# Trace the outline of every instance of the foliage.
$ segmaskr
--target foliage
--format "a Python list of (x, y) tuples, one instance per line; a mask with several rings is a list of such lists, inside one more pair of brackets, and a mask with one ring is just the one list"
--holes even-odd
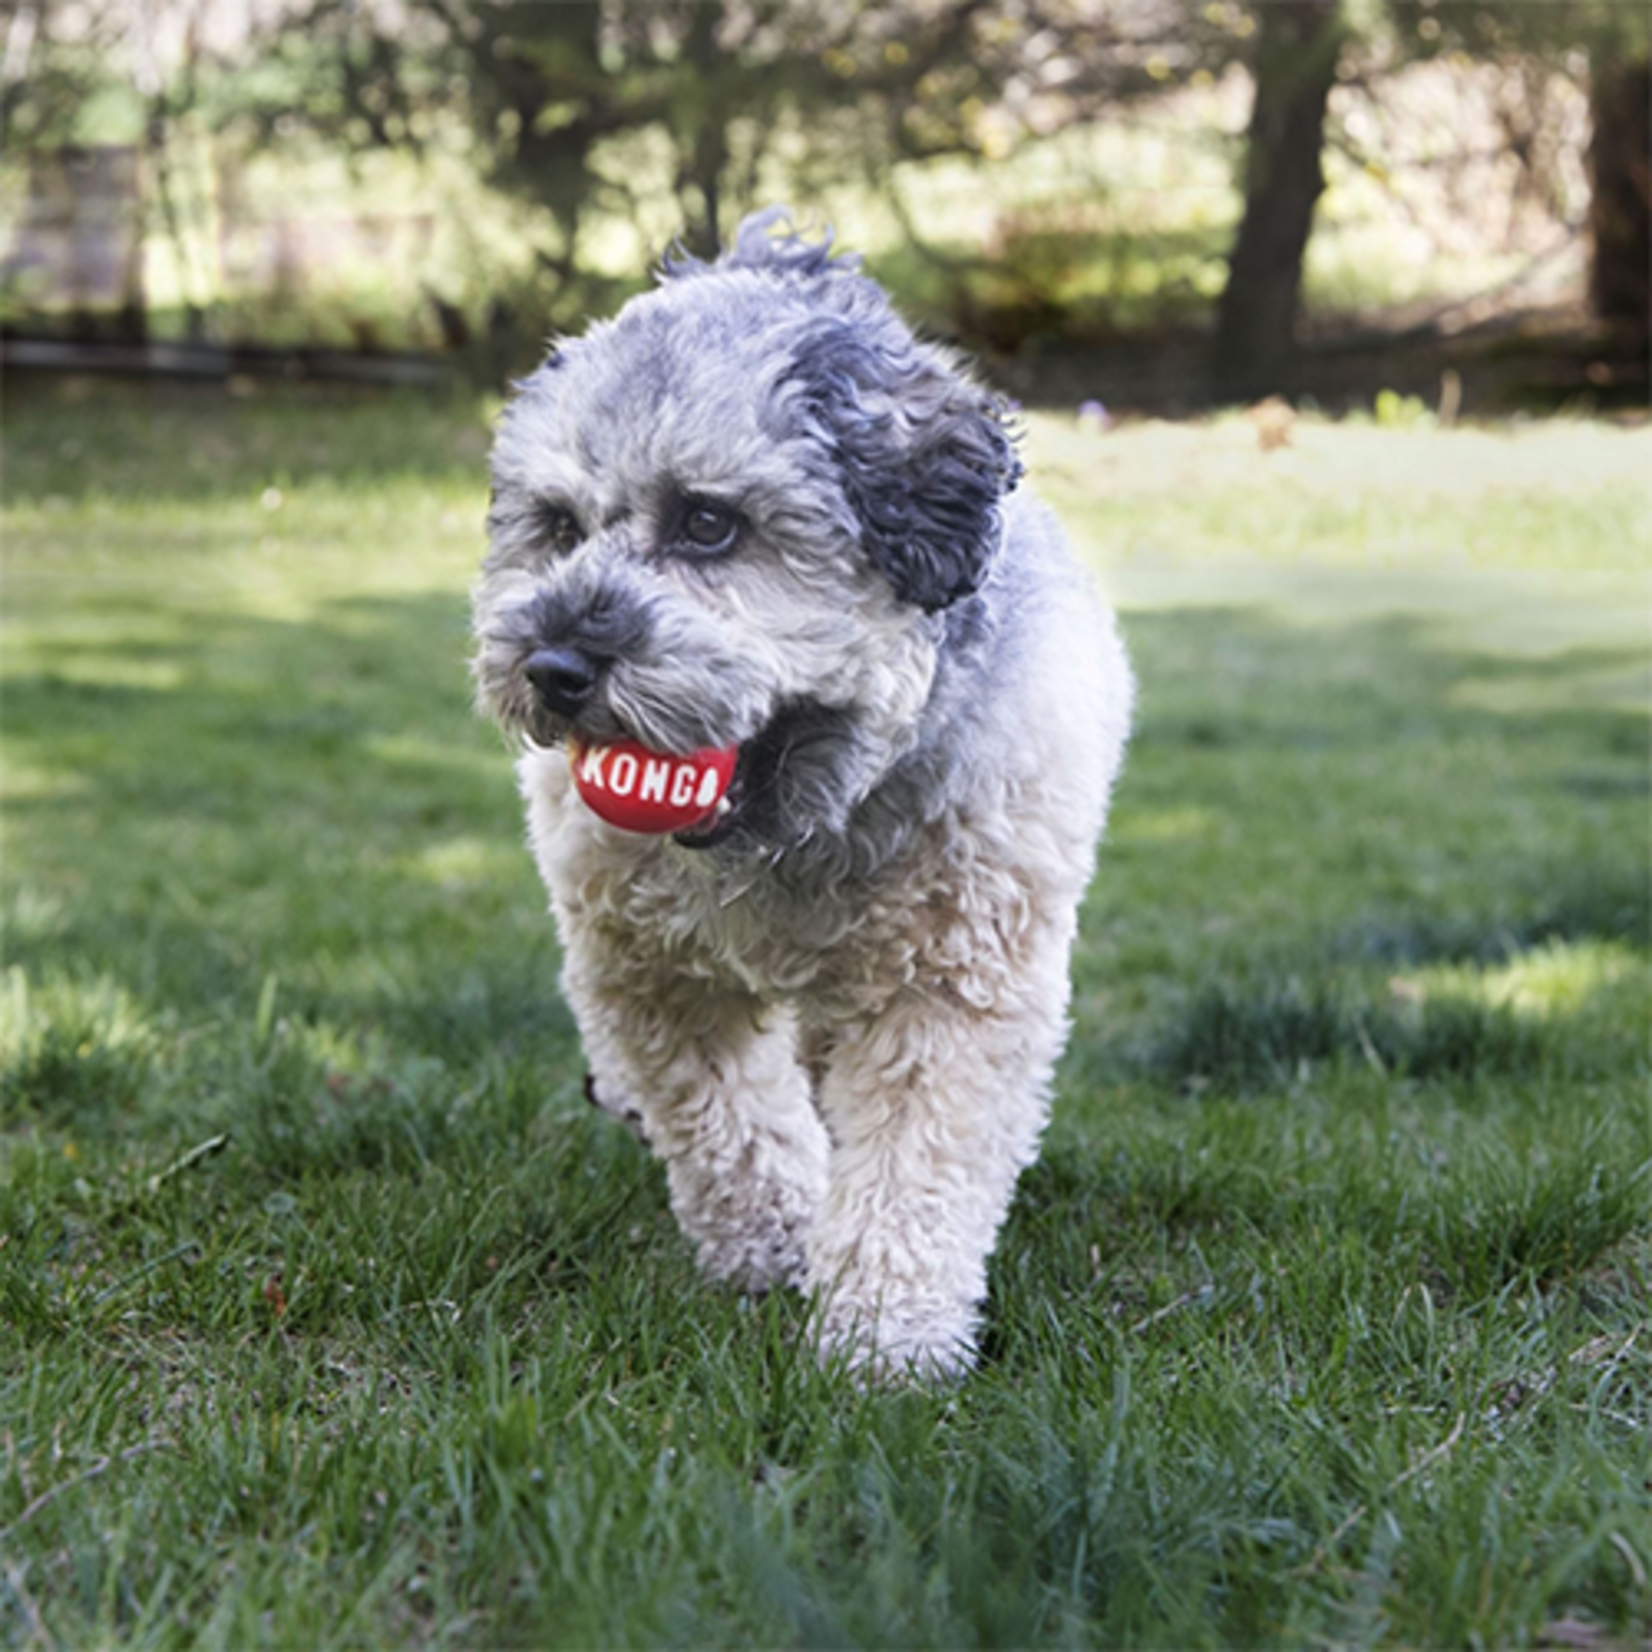
[(1617, 57), (1644, 59), (1652, 42), (1652, 18), (1643, 7), (1621, 5), (1615, 0), (1584, 0), (1561, 7), (1531, 6), (1515, 0), (1422, 0), (1421, 5), (1392, 4), (1389, 15), (1396, 35), (1409, 50), (1425, 54), (1455, 52), (1508, 58), (1535, 52), (1553, 56), (1582, 48), (1608, 62)]
[[(336, 0), (297, 0), (265, 15), (264, 24), (219, 37), (198, 25), (191, 0), (153, 7), (156, 73), (147, 112), (129, 96), (128, 140), (139, 136), (160, 155), (187, 132), (207, 132), (226, 155), (293, 149), (305, 136), (359, 155), (388, 151), (461, 157), (482, 184), (519, 204), (540, 292), (522, 295), (565, 321), (615, 298), (590, 258), (589, 237), (604, 222), (644, 223), (656, 248), (676, 235), (702, 253), (763, 197), (808, 195), (851, 180), (906, 210), (891, 180), (895, 166), (955, 155), (981, 164), (1002, 161), (1027, 140), (1074, 128), (1190, 74), (1205, 80), (1253, 25), (1238, 5), (1192, 8), (1180, 0), (1138, 0), (1120, 7), (1073, 7), (1064, 0), (957, 0), (881, 7), (804, 5), (794, 0), (569, 1), (554, 5), (502, 6), (464, 0), (419, 0), (394, 8)], [(16, 88), (24, 140), (48, 141), (44, 90), (81, 48), (75, 30), (49, 9), (29, 77)], [(113, 90), (120, 89), (119, 52), (90, 59)], [(94, 0), (83, 13), (102, 29), (123, 14), (105, 0)], [(660, 222), (653, 186), (663, 173), (672, 209)], [(512, 281), (503, 269), (493, 274), (502, 313)]]
[(1031, 468), (1119, 593), (1143, 685), (1142, 721), (1075, 960), (1075, 1032), (1044, 1157), (1025, 1178), (994, 1271), (984, 1368), (952, 1391), (867, 1393), (814, 1365), (794, 1297), (748, 1302), (697, 1280), (654, 1169), (624, 1131), (590, 1110), (504, 752), (467, 706), (464, 600), (481, 533), (486, 408), (298, 392), (241, 398), (75, 388), (11, 392), (7, 429), (5, 980), (0, 990), (0, 1624), (16, 1644), (1531, 1644), (1564, 1636), (1632, 1643), (1649, 1616), (1649, 1008), (1644, 435), (1588, 426), (1438, 433), (1298, 421), (1290, 445), (1262, 457), (1248, 423), (1096, 431), (1033, 416)]
[[(1392, 284), (1369, 280), (1368, 244), (1340, 258), (1322, 210), (1314, 220), (1311, 119), (1279, 145), (1304, 165), (1289, 213), (1258, 213), (1251, 237), (1235, 239), (1230, 183), (1282, 176), (1265, 143), (1267, 97), (1245, 118), (1244, 92), (1291, 15), (1338, 12), (1341, 43), (1325, 141), (1333, 173), (1382, 203), (1380, 265), (1410, 270), (1407, 298), (1515, 285), (1528, 259), (1576, 290), (1578, 265), (1533, 238), (1581, 239), (1587, 178), (1577, 151), (1590, 60), (1646, 51), (1644, 10), (1601, 1), (1565, 7), (1473, 3), (1252, 5), (1235, 0), (908, 0), (877, 6), (770, 0), (570, 0), (552, 5), (500, 5), (481, 0), (291, 0), (251, 11), (167, 0), (131, 10), (116, 0), (28, 1), (6, 39), (11, 77), (0, 91), (8, 158), (0, 183), (15, 194), (30, 151), (72, 141), (141, 144), (148, 178), (151, 331), (286, 338), (296, 324), (359, 346), (443, 342), (494, 383), (547, 333), (616, 306), (674, 237), (702, 252), (748, 208), (782, 199), (888, 224), (908, 286), (939, 324), (973, 344), (1011, 351), (1203, 326), (1228, 282), (1224, 357), (1249, 340), (1254, 370), (1230, 375), (1254, 387), (1283, 374), (1291, 352), (1300, 243), (1314, 221), (1307, 284), (1322, 292), (1328, 260), (1359, 309), (1393, 302)], [(375, 288), (359, 242), (332, 250), (351, 278), (308, 272), (316, 290), (300, 316), (281, 292), (239, 308), (211, 272), (305, 218), (386, 211), (433, 215), (439, 226)], [(1213, 155), (1222, 176), (1211, 186), (1076, 170), (1058, 198), (1020, 199), (1017, 186), (1072, 138), (1152, 123), (1179, 136), (1189, 171)], [(1421, 123), (1386, 101), (1399, 69), (1436, 57), (1498, 77), (1489, 104)], [(1591, 242), (1616, 247), (1616, 278), (1595, 282), (1597, 309), (1635, 316), (1643, 280), (1644, 209), (1588, 223)], [(930, 181), (952, 167), (966, 195), (1015, 198), (956, 235)], [(1455, 174), (1468, 207), (1443, 215), (1417, 203)], [(1467, 219), (1504, 235), (1494, 259), (1456, 233)], [(257, 172), (280, 176), (256, 209), (240, 185)], [(1511, 192), (1517, 213), (1493, 210)]]
[(124, 21), (112, 7), (91, 7), (83, 15), (80, 28), (58, 32), (40, 0), (16, 8), (6, 32), (4, 69), (0, 74), (0, 151), (88, 141), (91, 135), (87, 123), (89, 108), (111, 93), (119, 96), (122, 81), (113, 68)]

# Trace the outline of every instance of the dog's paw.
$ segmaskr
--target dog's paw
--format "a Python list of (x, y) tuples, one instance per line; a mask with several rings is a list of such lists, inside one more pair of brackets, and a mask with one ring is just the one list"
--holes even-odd
[(865, 1384), (946, 1383), (966, 1376), (976, 1363), (975, 1316), (972, 1306), (931, 1302), (894, 1303), (885, 1295), (873, 1307), (840, 1287), (825, 1298), (817, 1321), (816, 1346), (821, 1362), (829, 1368), (842, 1368), (856, 1380)]

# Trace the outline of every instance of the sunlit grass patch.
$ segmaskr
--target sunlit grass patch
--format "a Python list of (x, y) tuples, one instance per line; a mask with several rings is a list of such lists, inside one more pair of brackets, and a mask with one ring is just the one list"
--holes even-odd
[[(1469, 575), (1485, 569), (1644, 575), (1652, 566), (1652, 532), (1643, 477), (1652, 466), (1652, 432), (1561, 421), (1525, 427), (1472, 427), (1445, 432), (1392, 430), (1305, 417), (1295, 421), (1289, 446), (1264, 453), (1252, 423), (1241, 414), (1196, 423), (1130, 422), (1104, 432), (1070, 416), (1036, 412), (1026, 416), (1029, 457), (1041, 491), (1059, 505), (1072, 530), (1130, 576), (1129, 556), (1155, 553), (1200, 566), (1218, 593), (1251, 565), (1300, 565), (1312, 569), (1414, 569), (1420, 576)], [(1544, 613), (1526, 608), (1521, 617), (1541, 625)], [(1094, 396), (1105, 402), (1108, 387), (1098, 382)]]
[(0, 1093), (5, 1099), (0, 1129), (16, 1128), (32, 1118), (46, 1121), (70, 1137), (120, 1121), (138, 1104), (162, 1041), (147, 1015), (122, 986), (106, 977), (73, 982), (59, 978), (40, 988), (31, 983), (26, 971), (14, 966), (0, 983)]
[(1476, 970), (1448, 966), (1395, 977), (1391, 987), (1395, 995), (1424, 1001), (1434, 994), (1479, 1002), (1492, 1009), (1506, 1006), (1518, 1017), (1542, 1021), (1584, 1014), (1598, 994), (1611, 993), (1637, 997), (1641, 1006), (1652, 1012), (1652, 981), (1645, 961), (1624, 941), (1597, 940), (1567, 943), (1551, 942), (1517, 956), (1504, 965)]
[(1381, 1075), (1411, 1080), (1562, 1075), (1581, 1077), (1647, 1061), (1652, 1023), (1652, 967), (1624, 941), (1550, 942), (1496, 965), (1456, 962), (1398, 971), (1384, 981), (1339, 970), (1331, 960), (1313, 974), (1210, 980), (1192, 989), (1145, 1041), (1135, 1057), (1142, 1071), (1194, 1093), (1210, 1090), (1249, 1092), (1306, 1081), (1325, 1069), (1368, 1068)]

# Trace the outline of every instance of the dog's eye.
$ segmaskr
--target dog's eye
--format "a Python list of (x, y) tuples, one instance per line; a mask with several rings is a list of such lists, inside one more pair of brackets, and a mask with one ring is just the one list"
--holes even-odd
[(731, 548), (740, 531), (743, 519), (732, 508), (712, 501), (700, 499), (688, 501), (683, 512), (679, 528), (680, 539), (692, 550), (703, 553), (718, 553)]
[(568, 554), (582, 543), (585, 536), (577, 517), (565, 506), (553, 501), (536, 501), (534, 511), (537, 534), (547, 549), (557, 555)]

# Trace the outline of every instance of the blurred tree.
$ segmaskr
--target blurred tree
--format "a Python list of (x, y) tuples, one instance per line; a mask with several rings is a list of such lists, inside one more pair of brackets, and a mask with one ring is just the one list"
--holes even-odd
[[(1593, 133), (1590, 152), (1591, 293), (1599, 317), (1617, 332), (1645, 344), (1648, 325), (1652, 230), (1648, 181), (1648, 48), (1652, 10), (1611, 0), (1577, 0), (1556, 7), (1517, 0), (1389, 0), (1385, 12), (1342, 0), (1252, 0), (1258, 25), (1251, 65), (1256, 91), (1243, 164), (1245, 204), (1220, 302), (1213, 355), (1214, 388), (1223, 399), (1249, 399), (1290, 386), (1303, 265), (1315, 205), (1325, 185), (1321, 157), (1328, 100), (1344, 50), (1383, 41), (1392, 67), (1446, 53), (1506, 63), (1512, 75), (1533, 62), (1560, 65), (1579, 50), (1588, 54)], [(1518, 134), (1509, 133), (1510, 148), (1531, 168)], [(1528, 92), (1542, 83), (1526, 76)]]
[(116, 78), (110, 66), (129, 25), (111, 6), (92, 4), (69, 6), (49, 0), (18, 0), (0, 16), (0, 149), (12, 155), (86, 140), (80, 122), (88, 101)]
[[(532, 330), (612, 298), (587, 253), (593, 220), (642, 217), (642, 175), (666, 177), (685, 244), (704, 254), (761, 195), (775, 159), (807, 191), (851, 177), (882, 190), (922, 247), (898, 185), (903, 164), (951, 155), (992, 165), (1020, 146), (1245, 63), (1256, 88), (1240, 164), (1244, 199), (1214, 336), (1216, 383), (1225, 395), (1251, 397), (1288, 385), (1306, 245), (1325, 180), (1320, 158), (1328, 96), (1341, 64), (1366, 72), (1447, 51), (1517, 60), (1543, 54), (1571, 65), (1581, 46), (1592, 63), (1594, 295), (1603, 317), (1644, 330), (1647, 306), (1646, 9), (1606, 0), (1539, 7), (1515, 0), (919, 0), (556, 0), (277, 0), (246, 10), (182, 0), (16, 0), (0, 41), (0, 130), (13, 150), (66, 141), (113, 62), (142, 34), (134, 15), (186, 39), (149, 78), (126, 76), (159, 183), (158, 210), (181, 215), (163, 163), (184, 117), (276, 147), (306, 128), (357, 151), (456, 144), (484, 184), (543, 210), (522, 218), (541, 277)], [(241, 24), (201, 46), (187, 30), (233, 9)], [(980, 265), (930, 252), (965, 294)], [(446, 334), (457, 341), (475, 328), (453, 303), (437, 303)], [(1059, 332), (1061, 314), (1034, 322)]]
[(1652, 65), (1645, 54), (1619, 61), (1596, 61), (1591, 78), (1593, 129), (1590, 154), (1592, 181), (1590, 224), (1593, 247), (1591, 297), (1599, 320), (1644, 353), (1652, 320), (1652, 140)]
[[(150, 318), (144, 254), (147, 235), (158, 227), (187, 282), (184, 224), (171, 144), (176, 109), (192, 100), (196, 58), (187, 29), (182, 42), (183, 71), (168, 83), (158, 70), (152, 46), (153, 5), (108, 0), (16, 0), (0, 33), (0, 151), (27, 171), (24, 238), (59, 239), (69, 247), (68, 269), (47, 255), (48, 281), (23, 302), (23, 313), (52, 315), (78, 336), (144, 337)], [(121, 301), (111, 305), (106, 291), (90, 297), (83, 282), (86, 270), (113, 260), (127, 266)], [(191, 334), (199, 327), (199, 310), (186, 296), (182, 309)], [(43, 262), (25, 250), (21, 267)]]
[(1260, 7), (1253, 70), (1255, 88), (1244, 161), (1244, 205), (1218, 310), (1213, 359), (1215, 389), (1222, 399), (1252, 399), (1283, 388), (1293, 355), (1304, 259), (1314, 212), (1325, 185), (1321, 159), (1325, 114), (1347, 30), (1337, 0), (1273, 0)]
[[(708, 254), (736, 217), (754, 204), (762, 165), (789, 117), (833, 125), (847, 102), (913, 88), (965, 42), (965, 25), (985, 0), (950, 0), (882, 9), (791, 0), (562, 0), (556, 4), (510, 4), (479, 0), (406, 0), (394, 9), (346, 0), (312, 0), (297, 31), (287, 17), (266, 44), (303, 71), (276, 85), (262, 112), (268, 132), (299, 114), (312, 127), (362, 147), (413, 145), (435, 111), (455, 118), (469, 133), (484, 182), (549, 211), (556, 242), (539, 248), (541, 263), (565, 283), (578, 280), (580, 231), (593, 204), (623, 208), (626, 185), (593, 165), (600, 144), (628, 134), (655, 133), (669, 146), (669, 171), (687, 248)], [(305, 91), (297, 107), (281, 97), (295, 78)]]
[(417, 145), (433, 114), (450, 118), (471, 135), (473, 157), (486, 183), (545, 209), (553, 227), (536, 254), (556, 285), (555, 309), (574, 312), (595, 300), (580, 244), (582, 228), (593, 215), (636, 216), (630, 180), (602, 161), (614, 141), (646, 134), (664, 144), (683, 242), (705, 254), (759, 197), (765, 165), (783, 146), (789, 171), (816, 186), (853, 176), (882, 190), (901, 208), (893, 177), (900, 163), (950, 155), (996, 162), (1027, 136), (1045, 136), (1230, 58), (1239, 5), (1175, 0), (896, 0), (874, 7), (851, 0), (564, 0), (552, 5), (488, 0), (402, 0), (394, 7), (365, 0), (305, 0), (298, 29), (287, 15), (267, 40), (268, 53), (292, 71), (266, 81), (262, 130), (275, 136), (299, 117), (318, 130), (359, 146)]
[(1600, 321), (1640, 350), (1646, 347), (1652, 303), (1652, 153), (1649, 149), (1649, 103), (1652, 99), (1652, 7), (1615, 0), (1569, 0), (1565, 5), (1535, 5), (1523, 0), (1423, 0), (1416, 7), (1390, 0), (1396, 32), (1409, 54), (1423, 56), (1451, 51), (1514, 65), (1524, 58), (1562, 65), (1578, 51), (1586, 55), (1593, 131), (1589, 151), (1591, 198), (1588, 220), (1591, 249), (1590, 295)]

